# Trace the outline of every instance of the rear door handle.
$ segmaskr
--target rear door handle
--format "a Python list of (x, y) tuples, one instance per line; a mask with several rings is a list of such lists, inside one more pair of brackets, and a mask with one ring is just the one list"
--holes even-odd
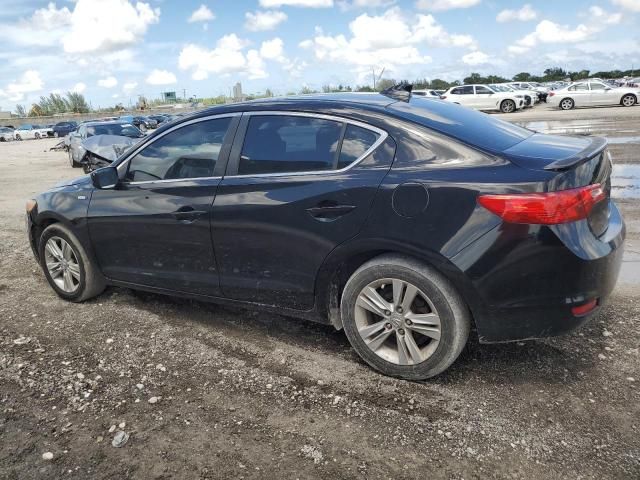
[(319, 221), (326, 222), (331, 222), (349, 213), (357, 207), (353, 205), (343, 205), (331, 204), (329, 205), (318, 206), (306, 209), (309, 215)]
[(196, 220), (203, 215), (207, 213), (207, 211), (200, 210), (196, 210), (191, 206), (180, 207), (177, 211), (172, 212), (172, 216), (177, 220), (184, 223), (190, 223)]

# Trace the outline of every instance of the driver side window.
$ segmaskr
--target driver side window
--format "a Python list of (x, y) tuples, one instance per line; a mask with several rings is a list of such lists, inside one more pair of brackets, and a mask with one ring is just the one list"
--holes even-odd
[(151, 143), (135, 155), (129, 162), (126, 179), (131, 182), (210, 177), (214, 176), (214, 170), (224, 139), (232, 118), (227, 117), (203, 121), (185, 126), (171, 132)]

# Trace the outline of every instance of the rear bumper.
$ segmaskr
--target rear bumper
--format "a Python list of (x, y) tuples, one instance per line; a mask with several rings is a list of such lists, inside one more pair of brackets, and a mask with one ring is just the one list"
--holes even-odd
[[(472, 244), (451, 260), (465, 272), (468, 282), (465, 293), (474, 317), (480, 341), (484, 343), (512, 341), (561, 335), (577, 328), (595, 316), (608, 299), (615, 286), (622, 261), (625, 232), (625, 226), (616, 207), (612, 203), (611, 222), (606, 234), (599, 239), (585, 233), (586, 223), (575, 229), (581, 240), (567, 246), (560, 238), (567, 232), (557, 232), (548, 227), (510, 224), (503, 224), (477, 241), (483, 246)], [(585, 316), (575, 316), (571, 309), (586, 304), (596, 298), (599, 305)]]

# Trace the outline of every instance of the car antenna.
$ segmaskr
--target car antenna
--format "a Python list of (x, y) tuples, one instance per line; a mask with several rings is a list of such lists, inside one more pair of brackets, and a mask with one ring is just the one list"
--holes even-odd
[(410, 101), (413, 85), (406, 82), (401, 82), (379, 92), (383, 95), (398, 101), (403, 101), (408, 103)]

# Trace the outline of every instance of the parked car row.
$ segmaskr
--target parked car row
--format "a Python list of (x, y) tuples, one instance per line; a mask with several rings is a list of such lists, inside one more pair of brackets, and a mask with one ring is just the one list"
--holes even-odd
[(550, 104), (563, 110), (570, 110), (576, 107), (619, 105), (630, 107), (636, 105), (640, 98), (640, 86), (636, 87), (617, 87), (613, 86), (609, 83), (599, 79), (592, 79), (585, 81), (575, 82), (559, 90), (551, 91), (548, 100)]

